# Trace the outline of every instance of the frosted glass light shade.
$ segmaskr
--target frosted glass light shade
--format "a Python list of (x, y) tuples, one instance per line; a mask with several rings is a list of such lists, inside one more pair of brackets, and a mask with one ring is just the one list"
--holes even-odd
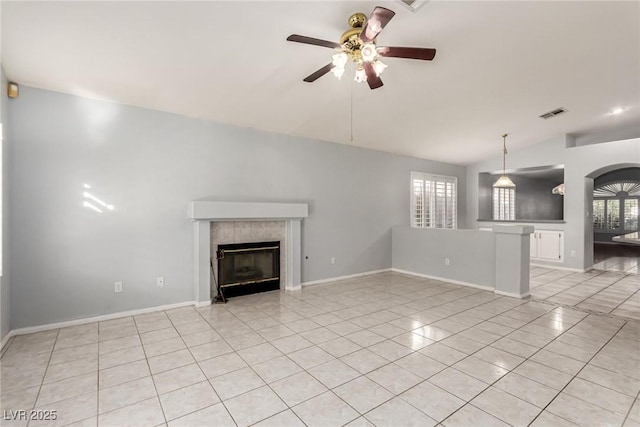
[(339, 78), (340, 80), (345, 71), (345, 68), (336, 66), (331, 70), (335, 77)]
[(515, 188), (516, 186), (510, 179), (507, 175), (502, 175), (493, 185), (493, 187), (498, 188)]
[(562, 184), (561, 184), (557, 186), (552, 189), (552, 194), (561, 195), (565, 196), (565, 187), (563, 182)]
[(376, 47), (375, 45), (371, 43), (367, 43), (362, 47), (361, 52), (361, 56), (363, 61), (368, 62), (373, 62), (377, 56), (377, 52)]
[(344, 68), (346, 65), (348, 60), (348, 56), (343, 52), (339, 53), (332, 56), (332, 64), (339, 68)]
[(387, 65), (378, 60), (377, 60), (372, 64), (377, 76), (380, 76), (387, 66)]

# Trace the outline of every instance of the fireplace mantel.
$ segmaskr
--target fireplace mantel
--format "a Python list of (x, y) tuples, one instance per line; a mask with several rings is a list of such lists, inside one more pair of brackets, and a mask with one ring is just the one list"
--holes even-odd
[(224, 220), (275, 220), (302, 219), (308, 217), (308, 205), (303, 203), (275, 203), (253, 202), (231, 202), (209, 201), (191, 201), (188, 207), (188, 217), (194, 220), (221, 221)]
[(212, 201), (190, 201), (188, 205), (188, 218), (194, 221), (194, 284), (196, 301), (201, 305), (209, 304), (211, 300), (210, 279), (210, 270), (211, 242), (210, 223), (217, 221), (249, 221), (278, 220), (286, 222), (286, 277), (285, 290), (299, 290), (301, 286), (301, 221), (308, 216), (308, 205), (303, 203), (236, 202)]

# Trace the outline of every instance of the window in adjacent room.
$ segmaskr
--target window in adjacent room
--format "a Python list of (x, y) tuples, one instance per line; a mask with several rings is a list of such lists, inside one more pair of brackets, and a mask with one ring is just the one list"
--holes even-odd
[(455, 177), (427, 174), (418, 172), (411, 172), (411, 225), (414, 227), (455, 229), (457, 226), (457, 178)]
[(624, 222), (624, 230), (639, 230), (639, 201), (640, 201), (637, 197), (636, 199), (624, 199), (624, 210), (623, 214)]
[(515, 220), (515, 188), (505, 188), (493, 187), (493, 220)]
[(640, 230), (639, 221), (640, 191), (640, 183), (632, 182), (618, 182), (601, 186), (595, 189), (593, 193), (594, 198), (593, 203), (593, 221), (594, 229), (602, 231), (614, 231), (631, 232)]

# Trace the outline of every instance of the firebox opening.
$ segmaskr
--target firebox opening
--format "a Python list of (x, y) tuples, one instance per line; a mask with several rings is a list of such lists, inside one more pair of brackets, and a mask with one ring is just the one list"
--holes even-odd
[(231, 297), (280, 289), (280, 241), (264, 242), (217, 245), (218, 271), (218, 283), (226, 298)]

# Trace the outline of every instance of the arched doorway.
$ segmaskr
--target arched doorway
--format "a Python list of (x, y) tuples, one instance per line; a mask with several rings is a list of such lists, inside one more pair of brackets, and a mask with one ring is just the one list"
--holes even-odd
[(640, 220), (639, 216), (640, 202), (640, 165), (630, 164), (613, 165), (597, 170), (587, 176), (587, 191), (590, 195), (591, 217), (591, 227), (585, 227), (585, 232), (589, 234), (584, 238), (592, 240), (592, 264), (595, 269), (640, 274), (640, 246), (617, 241), (623, 235), (640, 232)]

